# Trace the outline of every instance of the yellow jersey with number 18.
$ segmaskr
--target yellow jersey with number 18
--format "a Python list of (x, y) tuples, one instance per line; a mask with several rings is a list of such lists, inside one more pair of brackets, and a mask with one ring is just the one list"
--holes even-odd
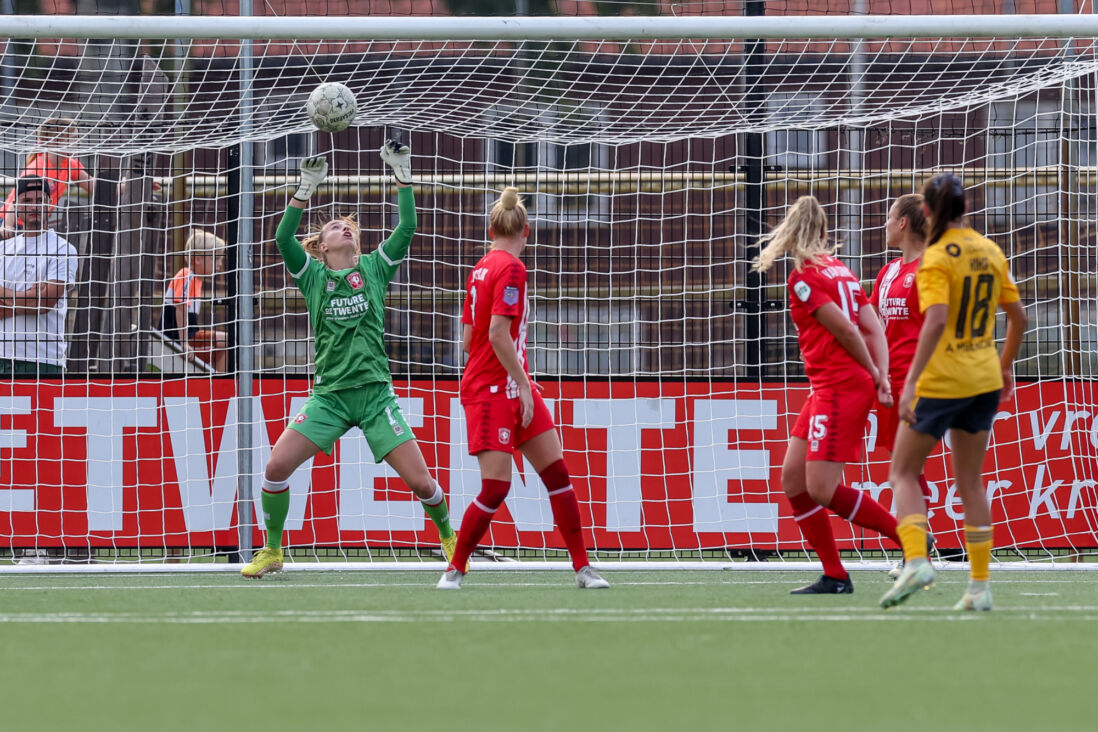
[(923, 311), (933, 305), (948, 305), (948, 316), (945, 331), (916, 385), (916, 396), (928, 398), (964, 398), (1000, 389), (1003, 385), (999, 356), (995, 343), (995, 316), (999, 305), (1019, 301), (1019, 292), (1010, 274), (1005, 256), (997, 245), (970, 228), (950, 229), (935, 243), (926, 249), (916, 276), (920, 306)]

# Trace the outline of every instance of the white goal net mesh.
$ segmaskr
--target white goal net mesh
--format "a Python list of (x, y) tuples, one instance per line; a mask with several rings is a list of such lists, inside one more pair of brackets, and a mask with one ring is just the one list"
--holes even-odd
[[(882, 229), (890, 203), (944, 169), (960, 174), (968, 187), (972, 222), (1006, 251), (1031, 322), (1019, 363), (1019, 397), (999, 415), (986, 468), (1000, 559), (1084, 558), (1098, 546), (1098, 430), (1095, 218), (1098, 213), (1097, 55), (1093, 38), (894, 38), (875, 39), (461, 41), (241, 41), (9, 40), (3, 59), (0, 153), (7, 189), (30, 170), (62, 183), (51, 224), (74, 248), (78, 265), (69, 300), (65, 373), (0, 380), (0, 554), (27, 561), (210, 561), (262, 543), (252, 505), (269, 448), (309, 393), (313, 354), (305, 304), (282, 265), (273, 237), (302, 156), (324, 153), (333, 171), (305, 218), (314, 226), (335, 214), (357, 214), (365, 247), (376, 246), (396, 224), (395, 191), (376, 153), (386, 136), (399, 135), (413, 147), (419, 227), (410, 254), (388, 292), (387, 337), (397, 394), (432, 471), (447, 493), (455, 526), (480, 487), (476, 463), (467, 453), (456, 384), (462, 365), (459, 321), (465, 278), (485, 246), (488, 208), (505, 185), (517, 185), (530, 207), (531, 366), (555, 412), (594, 555), (604, 560), (806, 559), (778, 478), (785, 443), (807, 388), (784, 293), (784, 264), (761, 280), (747, 272), (755, 241), (796, 197), (810, 192), (824, 203), (844, 261), (869, 285), (888, 260)], [(358, 429), (294, 473), (286, 543), (295, 559), (437, 560), (437, 535), (419, 505), (385, 465), (376, 465)], [(564, 559), (543, 485), (522, 465), (484, 547), (501, 559)], [(303, 112), (305, 97), (321, 81), (341, 81), (355, 92), (360, 113), (351, 129), (332, 135), (313, 130)], [(963, 546), (961, 507), (944, 456), (930, 462), (932, 529), (946, 554)], [(873, 418), (867, 428), (866, 461), (848, 465), (845, 481), (889, 504), (886, 450)], [(208, 276), (197, 275), (185, 247), (195, 228), (213, 232), (227, 243)], [(841, 549), (863, 559), (882, 559), (896, 547), (835, 521)], [(165, 300), (182, 294), (194, 328), (188, 352), (164, 326)], [(251, 434), (239, 428), (240, 365), (254, 358)], [(4, 286), (25, 290), (31, 275), (9, 255)]]

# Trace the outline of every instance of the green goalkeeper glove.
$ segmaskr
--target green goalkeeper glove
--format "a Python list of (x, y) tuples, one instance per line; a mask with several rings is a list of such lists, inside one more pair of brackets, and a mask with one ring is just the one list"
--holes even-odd
[(299, 181), (297, 190), (292, 197), (306, 203), (326, 177), (328, 170), (328, 163), (325, 157), (317, 156), (302, 160), (299, 165)]
[(380, 153), (382, 160), (392, 168), (393, 174), (397, 181), (404, 184), (409, 184), (413, 183), (411, 165), (411, 155), (409, 146), (389, 138), (382, 147)]

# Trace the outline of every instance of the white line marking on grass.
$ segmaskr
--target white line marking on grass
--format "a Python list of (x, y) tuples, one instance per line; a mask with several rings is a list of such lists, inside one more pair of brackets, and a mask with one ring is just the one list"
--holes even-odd
[[(94, 590), (153, 590), (236, 589), (253, 590), (260, 589), (329, 588), (413, 588), (417, 587), (434, 588), (434, 581), (408, 582), (379, 582), (369, 583), (357, 582), (301, 583), (291, 580), (272, 579), (265, 580), (240, 580), (223, 584), (198, 584), (116, 585), (103, 584), (91, 585), (40, 585), (3, 587), (3, 591), (71, 591)], [(712, 581), (657, 581), (641, 582), (613, 581), (613, 587), (644, 586), (670, 586), (785, 585), (796, 584), (797, 580), (788, 580), (732, 582), (718, 580)], [(482, 581), (482, 577), (475, 577), (476, 587), (493, 588), (508, 588), (566, 587), (572, 584), (566, 580), (545, 582)]]
[[(261, 580), (233, 579), (222, 584), (194, 583), (162, 584), (135, 584), (55, 585), (44, 584), (23, 586), (13, 585), (2, 587), (3, 592), (23, 591), (164, 590), (195, 590), (202, 589), (255, 591), (261, 589), (289, 590), (294, 589), (355, 588), (433, 588), (433, 581), (403, 582), (342, 582), (336, 581), (328, 583), (299, 582), (284, 576)], [(740, 581), (728, 578), (699, 581), (633, 581), (615, 580), (613, 572), (606, 575), (614, 587), (744, 586), (795, 585), (798, 580), (792, 577), (770, 580), (748, 580)], [(571, 584), (567, 579), (539, 582), (520, 582), (508, 581), (498, 576), (491, 577), (472, 575), (469, 581), (470, 588), (515, 589), (565, 587)], [(1007, 585), (1078, 584), (1083, 578), (1075, 579), (994, 579), (993, 585)], [(888, 585), (882, 573), (882, 586)], [(957, 578), (959, 584), (964, 578)]]
[(291, 614), (274, 614), (258, 615), (231, 611), (153, 614), (141, 613), (0, 613), (0, 623), (64, 624), (69, 623), (98, 624), (260, 624), (283, 623), (411, 623), (434, 622), (584, 622), (607, 623), (666, 622), (781, 622), (797, 621), (828, 622), (876, 621), (901, 622), (914, 620), (942, 622), (969, 621), (977, 617), (972, 615), (942, 615), (922, 617), (892, 613), (831, 613), (811, 615), (778, 611), (756, 614), (732, 614), (708, 611), (697, 613), (687, 611), (675, 613), (638, 610), (599, 612), (569, 610), (565, 612), (544, 611), (465, 611), (448, 615), (432, 615), (422, 616), (411, 613), (384, 611), (303, 611)]
[[(160, 613), (114, 612), (0, 613), (0, 623), (171, 624), (364, 623), (455, 622), (592, 622), (596, 623), (673, 622), (804, 622), (822, 623), (843, 622), (964, 622), (977, 620), (985, 615), (949, 613), (945, 608), (910, 608), (886, 613), (871, 607), (809, 608), (718, 607), (709, 608), (566, 608), (467, 610), (282, 610), (260, 613), (251, 610), (171, 611)], [(1005, 619), (1090, 621), (1098, 619), (1098, 606), (1065, 606), (1037, 608), (1012, 608), (994, 615)]]
[(1057, 592), (1037, 593), (1023, 592), (1018, 594), (1022, 596), (1035, 597), (1052, 597), (1061, 595)]
[[(177, 584), (155, 585), (74, 585), (52, 586), (48, 585), (3, 587), (2, 591), (34, 591), (131, 590), (188, 590), (203, 589), (256, 591), (262, 589), (272, 589), (287, 590), (296, 589), (355, 588), (424, 588), (435, 590), (434, 580), (411, 583), (380, 582), (376, 583), (299, 583), (291, 580), (283, 581), (269, 579), (261, 581), (247, 580), (223, 584)], [(573, 583), (565, 581), (556, 582), (528, 583), (505, 582), (501, 583), (478, 583), (477, 587), (492, 588), (547, 588), (558, 587), (569, 588)], [(714, 584), (712, 583), (677, 583), (681, 584)], [(676, 584), (674, 583), (644, 583), (648, 584)], [(631, 583), (614, 583), (624, 585)]]

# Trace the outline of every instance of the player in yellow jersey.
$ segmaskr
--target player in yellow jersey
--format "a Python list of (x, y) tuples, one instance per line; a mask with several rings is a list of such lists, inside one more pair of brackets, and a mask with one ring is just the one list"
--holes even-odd
[[(932, 178), (924, 188), (924, 212), (930, 222), (929, 243), (916, 276), (920, 306), (926, 317), (899, 403), (901, 423), (896, 436), (890, 472), (906, 565), (891, 589), (880, 600), (882, 608), (893, 607), (933, 581), (936, 574), (926, 555), (927, 510), (918, 481), (927, 457), (947, 430), (951, 432), (953, 476), (965, 510), (965, 542), (971, 565), (971, 580), (956, 610), (991, 610), (992, 603), (988, 586), (990, 555), (993, 544), (991, 512), (980, 476), (992, 423), (999, 406), (1014, 395), (1013, 362), (1019, 350), (1027, 319), (1005, 258), (998, 246), (966, 225), (962, 180), (948, 173)], [(1007, 316), (1006, 342), (1000, 358), (994, 339), (996, 311), (1001, 306)]]

